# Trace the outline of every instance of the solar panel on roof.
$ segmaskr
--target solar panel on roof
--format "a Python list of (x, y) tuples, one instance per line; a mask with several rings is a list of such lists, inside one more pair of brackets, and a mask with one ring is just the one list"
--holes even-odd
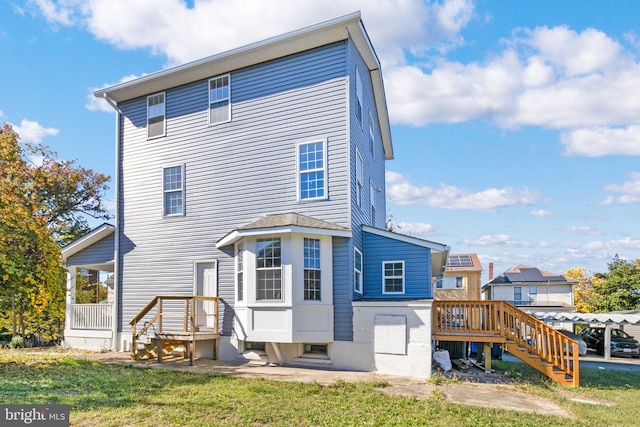
[(473, 266), (473, 262), (470, 255), (450, 255), (448, 259), (447, 266), (453, 267), (468, 266)]

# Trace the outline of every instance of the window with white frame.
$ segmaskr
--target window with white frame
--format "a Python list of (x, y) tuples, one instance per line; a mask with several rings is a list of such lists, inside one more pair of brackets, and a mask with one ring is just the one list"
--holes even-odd
[(373, 117), (371, 111), (369, 111), (369, 148), (372, 158), (375, 158), (375, 147), (374, 130), (374, 126)]
[(388, 262), (383, 262), (383, 293), (404, 293), (404, 261), (390, 261)]
[(164, 216), (184, 215), (184, 165), (179, 166), (167, 167), (163, 169), (163, 208)]
[(359, 72), (357, 68), (356, 69), (356, 113), (357, 119), (362, 128), (363, 125), (363, 111), (364, 107), (363, 100), (363, 87)]
[(537, 300), (538, 288), (537, 286), (529, 286), (529, 298), (531, 301), (535, 301)]
[(515, 303), (523, 301), (522, 300), (522, 287), (515, 287), (513, 288), (514, 298)]
[(265, 239), (258, 239), (256, 243), (256, 300), (282, 300), (282, 270), (281, 247), (281, 238), (267, 238)]
[(314, 142), (297, 144), (297, 155), (299, 192), (298, 196), (300, 200), (320, 199), (325, 198), (327, 193), (326, 164), (326, 152), (325, 141), (318, 141)]
[(364, 181), (363, 176), (363, 162), (362, 157), (357, 149), (356, 150), (356, 200), (358, 207), (362, 208), (363, 184)]
[(319, 301), (321, 300), (321, 274), (320, 251), (320, 239), (304, 238), (304, 300)]
[(361, 252), (356, 248), (354, 248), (354, 291), (359, 293), (363, 293), (363, 257)]
[(153, 138), (159, 137), (165, 135), (165, 93), (159, 93), (147, 97), (147, 138)]
[(209, 124), (213, 125), (230, 121), (231, 117), (230, 88), (230, 75), (224, 75), (209, 80)]
[(242, 243), (238, 243), (236, 246), (236, 277), (237, 299), (239, 301), (244, 301), (244, 247)]
[(374, 228), (376, 223), (376, 221), (375, 223), (376, 217), (376, 195), (377, 191), (372, 181), (370, 181), (370, 194), (371, 216), (371, 224)]

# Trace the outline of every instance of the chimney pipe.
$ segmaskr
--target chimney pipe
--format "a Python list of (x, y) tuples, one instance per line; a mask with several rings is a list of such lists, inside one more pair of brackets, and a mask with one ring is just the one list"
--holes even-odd
[(488, 279), (489, 283), (493, 278), (494, 270), (494, 265), (491, 261), (489, 264), (488, 271)]

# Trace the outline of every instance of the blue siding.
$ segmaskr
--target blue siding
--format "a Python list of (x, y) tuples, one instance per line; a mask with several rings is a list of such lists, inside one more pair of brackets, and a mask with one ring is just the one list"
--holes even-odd
[[(364, 254), (364, 298), (432, 298), (430, 249), (393, 239), (376, 235), (371, 233), (364, 232), (365, 249)], [(387, 261), (404, 261), (405, 294), (383, 294), (382, 263)]]
[[(195, 260), (217, 260), (223, 334), (231, 335), (234, 298), (234, 272), (231, 248), (217, 249), (214, 243), (230, 231), (269, 213), (296, 212), (350, 228), (349, 204), (348, 99), (347, 41), (231, 72), (232, 121), (208, 127), (208, 78), (166, 91), (166, 136), (150, 140), (146, 136), (146, 96), (121, 103), (119, 186), (120, 290), (120, 330), (128, 330), (128, 321), (156, 294), (189, 295), (193, 293), (193, 264)], [(327, 139), (328, 200), (301, 203), (296, 200), (296, 143)], [(185, 216), (162, 217), (162, 167), (185, 165)], [(347, 308), (343, 303), (337, 310), (337, 315), (344, 319)], [(350, 276), (341, 276), (336, 282), (343, 286)]]
[(353, 329), (352, 322), (353, 318), (352, 309), (351, 298), (353, 286), (353, 263), (351, 254), (352, 250), (351, 240), (346, 238), (333, 237), (333, 287), (334, 321), (334, 340), (339, 341), (353, 341)]
[(67, 265), (71, 266), (73, 265), (78, 266), (96, 264), (104, 264), (114, 260), (114, 238), (115, 234), (110, 234), (99, 241), (71, 256), (67, 260)]

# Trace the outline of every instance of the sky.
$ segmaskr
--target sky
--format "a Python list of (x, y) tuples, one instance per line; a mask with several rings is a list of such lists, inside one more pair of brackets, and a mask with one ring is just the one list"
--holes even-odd
[[(76, 159), (78, 165), (114, 176), (115, 114), (109, 105), (91, 96), (93, 90), (268, 38), (359, 10), (382, 66), (395, 158), (386, 163), (387, 214), (400, 232), (451, 246), (451, 253), (477, 253), (484, 267), (483, 284), (487, 281), (488, 264), (493, 262), (495, 275), (521, 263), (559, 274), (580, 266), (594, 273), (605, 272), (616, 253), (625, 260), (640, 258), (640, 23), (640, 1), (546, 0), (527, 1), (497, 0), (326, 0), (322, 1), (300, 0), (0, 0), (0, 123), (11, 123), (23, 142), (42, 143), (56, 151), (60, 159)], [(113, 190), (106, 193), (107, 206), (114, 207)]]

